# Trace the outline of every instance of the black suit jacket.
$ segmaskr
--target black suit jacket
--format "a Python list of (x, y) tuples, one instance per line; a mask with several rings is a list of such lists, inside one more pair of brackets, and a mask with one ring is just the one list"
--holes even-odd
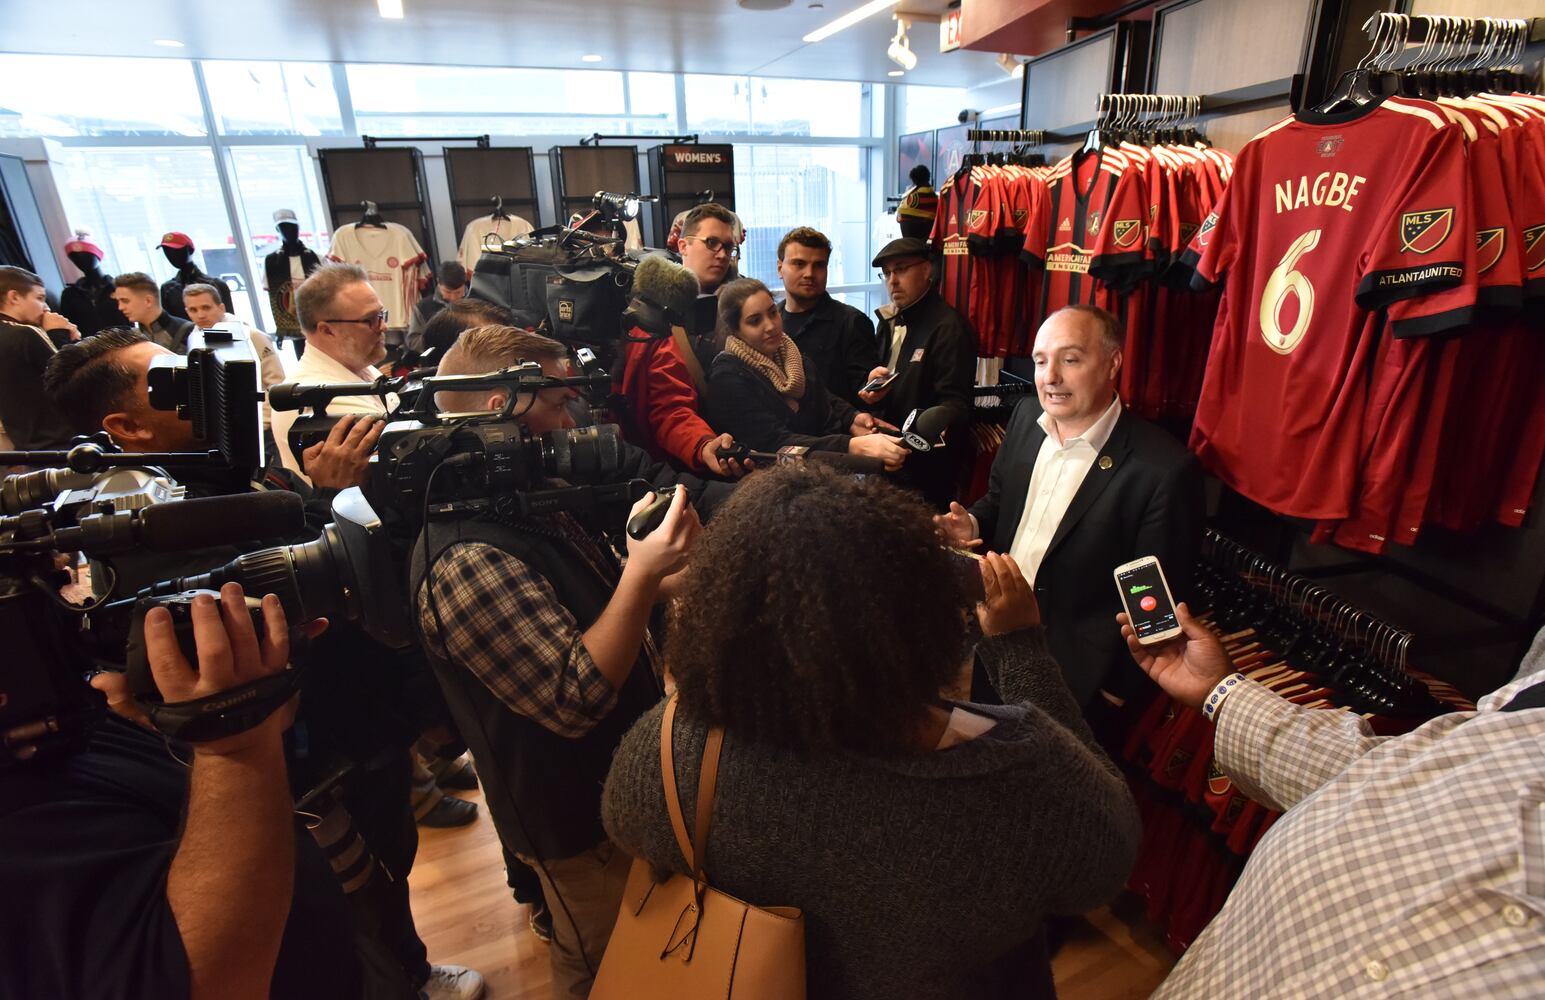
[[(1205, 517), (1201, 472), (1195, 459), (1168, 433), (1124, 410), (1060, 523), (1040, 567), (1034, 587), (1047, 631), (1048, 643), (1078, 701), (1087, 709), (1102, 689), (1125, 700), (1148, 689), (1149, 682), (1132, 661), (1113, 617), (1122, 609), (1112, 572), (1118, 565), (1143, 556), (1156, 555), (1177, 601), (1189, 600)], [(988, 493), (971, 508), (988, 549), (1008, 553), (1022, 517), (1031, 476), (1046, 435), (1037, 423), (1041, 408), (1035, 399), (1019, 403), (992, 468)]]

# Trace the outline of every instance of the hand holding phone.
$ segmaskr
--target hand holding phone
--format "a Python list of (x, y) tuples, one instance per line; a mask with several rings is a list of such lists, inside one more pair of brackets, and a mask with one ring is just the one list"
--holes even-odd
[(1113, 573), (1128, 618), (1138, 643), (1145, 646), (1161, 643), (1181, 634), (1182, 630), (1176, 616), (1174, 600), (1157, 558), (1148, 555), (1117, 567)]
[(873, 378), (862, 387), (861, 392), (868, 393), (877, 392), (885, 388), (898, 377), (899, 373), (894, 371), (889, 371), (882, 375)]

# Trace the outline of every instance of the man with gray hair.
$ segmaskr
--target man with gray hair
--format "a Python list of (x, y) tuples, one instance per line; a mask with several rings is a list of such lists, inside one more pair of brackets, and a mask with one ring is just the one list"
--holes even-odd
[[(295, 290), (295, 306), (307, 347), (289, 380), (301, 384), (317, 384), (373, 381), (382, 374), (374, 365), (385, 358), (386, 311), (361, 266), (334, 263), (325, 265), (314, 272)], [(396, 404), (396, 397), (350, 396), (332, 400), (326, 410), (331, 415), (342, 415), (351, 426), (345, 430), (359, 483), (363, 484), (368, 458), (384, 428), (383, 418)], [(305, 478), (302, 456), (294, 455), (287, 436), (298, 415), (295, 411), (273, 411), (272, 429), (283, 466)]]
[(1117, 566), (1142, 556), (1157, 555), (1177, 601), (1187, 599), (1200, 544), (1204, 511), (1201, 476), (1195, 460), (1175, 437), (1124, 409), (1115, 387), (1123, 360), (1121, 324), (1101, 308), (1075, 304), (1052, 313), (1039, 328), (1032, 350), (1037, 397), (1019, 403), (992, 468), (988, 493), (967, 511), (958, 502), (935, 520), (952, 542), (1009, 554), (1033, 586), (1046, 624), (1048, 643), (1098, 736), (1107, 742), (1122, 725), (1120, 708), (1151, 685), (1129, 659), (1119, 632), (1111, 623), (1121, 607), (1111, 574)]

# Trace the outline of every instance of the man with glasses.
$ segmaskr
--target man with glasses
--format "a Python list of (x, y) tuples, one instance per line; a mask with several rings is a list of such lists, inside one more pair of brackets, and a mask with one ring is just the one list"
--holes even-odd
[(881, 320), (877, 332), (878, 364), (869, 374), (870, 381), (895, 375), (883, 388), (859, 393), (859, 398), (877, 418), (900, 427), (912, 412), (937, 406), (947, 408), (948, 426), (945, 437), (947, 447), (911, 456), (896, 479), (922, 493), (926, 500), (944, 510), (957, 491), (956, 478), (970, 448), (966, 433), (971, 414), (971, 399), (975, 370), (975, 338), (964, 317), (944, 302), (935, 289), (927, 244), (916, 238), (901, 238), (889, 242), (871, 262), (880, 270), (892, 302), (876, 311)]
[[(670, 267), (668, 284), (683, 300), (675, 311), (677, 319), (704, 328), (687, 330), (676, 322), (661, 322), (657, 331), (633, 325), (624, 341), (617, 392), (624, 404), (617, 416), (630, 442), (646, 450), (656, 461), (667, 461), (680, 470), (735, 478), (744, 472), (737, 463), (721, 462), (716, 451), (733, 443), (731, 436), (717, 434), (701, 416), (701, 402), (708, 386), (703, 372), (719, 349), (712, 336), (712, 318), (705, 324), (689, 315), (693, 278), (700, 298), (713, 295), (725, 281), (739, 255), (737, 217), (721, 205), (710, 203), (695, 207), (686, 215), (679, 242), (683, 268)], [(716, 309), (700, 310), (705, 317), (716, 316)], [(666, 288), (653, 293), (658, 300)]]
[[(386, 312), (365, 271), (356, 265), (326, 264), (314, 272), (295, 290), (295, 305), (307, 348), (289, 380), (303, 384), (373, 381), (383, 374), (373, 365), (385, 357)], [(351, 396), (331, 400), (326, 411), (331, 415), (356, 415), (356, 422), (384, 416), (396, 403), (395, 397)], [(305, 478), (303, 464), (289, 447), (288, 432), (299, 414), (295, 411), (273, 411), (272, 430), (283, 466)], [(365, 461), (385, 426), (380, 419), (366, 433), (349, 436)]]

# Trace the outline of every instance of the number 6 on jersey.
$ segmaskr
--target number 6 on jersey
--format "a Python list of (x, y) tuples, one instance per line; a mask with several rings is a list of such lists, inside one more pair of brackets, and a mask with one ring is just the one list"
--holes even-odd
[[(1307, 331), (1314, 310), (1314, 289), (1307, 277), (1295, 269), (1300, 259), (1318, 246), (1322, 230), (1314, 229), (1303, 234), (1291, 244), (1272, 273), (1262, 291), (1259, 314), (1263, 338), (1268, 347), (1280, 354), (1289, 354), (1299, 345)], [(1281, 312), (1290, 293), (1297, 298), (1296, 316), (1290, 330), (1284, 332), (1281, 327)]]

